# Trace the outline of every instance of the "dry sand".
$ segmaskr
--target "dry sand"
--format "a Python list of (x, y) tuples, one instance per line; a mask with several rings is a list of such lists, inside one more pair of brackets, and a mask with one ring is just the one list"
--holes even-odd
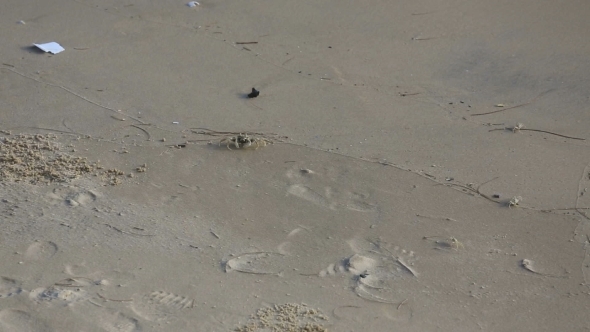
[[(590, 2), (485, 1), (203, 1), (192, 9), (182, 1), (129, 0), (121, 1), (67, 0), (26, 2), (6, 0), (0, 4), (0, 161), (2, 178), (0, 184), (0, 331), (578, 331), (590, 328), (587, 315), (590, 309), (590, 146), (588, 102)], [(66, 50), (56, 56), (31, 48), (31, 44), (58, 41)], [(253, 139), (250, 149), (237, 149), (230, 137), (243, 132)], [(257, 99), (246, 98), (252, 86), (262, 91)], [(248, 144), (248, 139), (240, 138), (238, 148)]]

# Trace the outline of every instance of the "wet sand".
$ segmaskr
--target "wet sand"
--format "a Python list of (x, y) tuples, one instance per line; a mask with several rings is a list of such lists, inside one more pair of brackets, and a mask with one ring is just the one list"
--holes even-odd
[[(498, 3), (446, 1), (343, 3), (338, 1), (282, 3), (223, 1), (202, 1), (192, 8), (179, 1), (67, 1), (26, 3), (8, 1), (1, 7), (0, 96), (0, 221), (0, 331), (469, 331), (536, 331), (579, 330), (590, 327), (585, 318), (590, 306), (590, 218), (590, 173), (587, 99), (588, 83), (587, 4)], [(37, 50), (32, 43), (59, 42), (66, 50), (54, 55)], [(261, 92), (257, 98), (247, 98), (253, 86)]]

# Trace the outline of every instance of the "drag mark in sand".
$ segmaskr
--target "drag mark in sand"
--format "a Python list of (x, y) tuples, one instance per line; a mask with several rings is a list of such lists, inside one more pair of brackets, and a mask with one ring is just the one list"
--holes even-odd
[(535, 267), (534, 266), (534, 261), (527, 259), (522, 259), (520, 263), (522, 268), (532, 273), (542, 276), (556, 278), (569, 278), (568, 276), (562, 275), (556, 275), (544, 273), (537, 271)]

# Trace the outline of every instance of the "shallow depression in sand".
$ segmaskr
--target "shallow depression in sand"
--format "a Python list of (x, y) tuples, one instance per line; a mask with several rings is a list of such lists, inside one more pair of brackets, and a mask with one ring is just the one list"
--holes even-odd
[(39, 241), (41, 242), (36, 242), (30, 245), (26, 250), (24, 255), (26, 260), (33, 261), (40, 261), (47, 260), (54, 256), (58, 250), (58, 246), (54, 243), (50, 241)]

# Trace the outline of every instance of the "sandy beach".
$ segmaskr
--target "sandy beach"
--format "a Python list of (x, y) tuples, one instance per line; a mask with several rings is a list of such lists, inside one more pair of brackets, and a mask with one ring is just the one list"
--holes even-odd
[[(204, 0), (189, 6), (185, 0), (58, 0), (49, 2), (4, 0), (0, 10), (0, 332), (41, 331), (557, 331), (589, 331), (590, 287), (590, 114), (588, 110), (590, 3), (455, 1), (271, 1)], [(65, 49), (55, 55), (32, 45), (56, 42)], [(247, 97), (254, 87), (260, 94), (254, 98)]]

